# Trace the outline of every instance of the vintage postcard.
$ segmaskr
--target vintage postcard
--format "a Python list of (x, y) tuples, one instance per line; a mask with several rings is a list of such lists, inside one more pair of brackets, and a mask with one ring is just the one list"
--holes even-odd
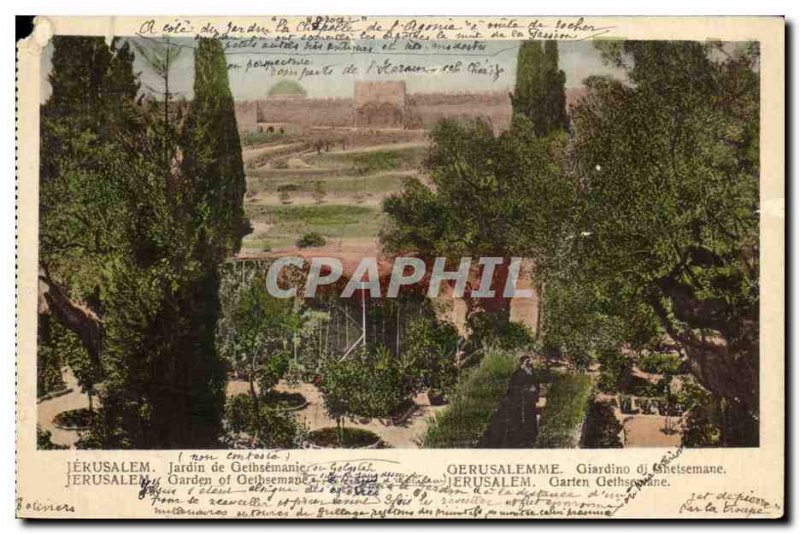
[(17, 516), (24, 518), (307, 518), (428, 519), (781, 518), (784, 512), (784, 27), (783, 18), (386, 17), (322, 16), (37, 17), (34, 34), (18, 44), (18, 193)]

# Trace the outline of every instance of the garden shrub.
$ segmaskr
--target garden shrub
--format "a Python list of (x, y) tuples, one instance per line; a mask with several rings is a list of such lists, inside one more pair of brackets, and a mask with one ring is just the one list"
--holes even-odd
[(589, 406), (586, 423), (587, 427), (585, 448), (620, 448), (624, 445), (618, 436), (622, 430), (622, 426), (615, 415), (613, 408), (609, 402), (592, 401)]
[(630, 359), (615, 348), (602, 351), (599, 355), (598, 360), (600, 364), (600, 376), (598, 380), (598, 386), (601, 391), (608, 392), (614, 392), (627, 389), (630, 385), (631, 379), (632, 363)]
[(518, 359), (516, 355), (498, 350), (493, 350), (485, 355), (481, 362), (456, 388), (451, 397), (451, 404), (439, 414), (429, 427), (424, 438), (424, 446), (430, 448), (470, 448), (475, 447), (490, 423), (493, 414), (507, 392), (509, 380), (518, 367)]
[(588, 405), (589, 396), (592, 388), (592, 382), (589, 376), (581, 374), (571, 374), (558, 377), (553, 383), (549, 389), (543, 415), (540, 420), (539, 431), (536, 442), (536, 448), (577, 448), (579, 438), (577, 431), (584, 418)]
[(347, 416), (378, 417), (386, 417), (394, 415), (410, 398), (413, 393), (413, 381), (401, 367), (399, 360), (393, 359), (388, 352), (379, 351), (372, 354), (357, 354), (349, 359), (341, 360), (332, 357), (323, 364), (320, 388), (323, 393), (326, 409), (331, 416), (339, 421)]
[(43, 429), (37, 425), (37, 449), (42, 450), (55, 450), (68, 449), (68, 447), (63, 445), (59, 445), (52, 442), (52, 436), (51, 432)]
[(410, 323), (404, 335), (403, 356), (412, 361), (415, 368), (419, 370), (419, 378), (422, 385), (440, 391), (448, 389), (454, 385), (457, 377), (457, 369), (455, 365), (455, 354), (459, 336), (455, 327), (450, 323), (437, 321), (435, 317), (423, 317), (414, 318)]
[(505, 351), (510, 351), (525, 347), (533, 343), (533, 337), (529, 329), (523, 324), (511, 321), (505, 316), (485, 312), (472, 315), (468, 321), (468, 326), (472, 333), (470, 340), (475, 346), (492, 346)]
[(649, 353), (640, 357), (637, 361), (637, 366), (642, 370), (648, 373), (657, 374), (668, 374), (673, 375), (681, 373), (682, 360), (677, 355), (666, 353)]
[(228, 398), (225, 407), (225, 424), (229, 438), (239, 442), (246, 441), (254, 448), (292, 448), (300, 446), (303, 438), (302, 428), (298, 424), (292, 414), (278, 409), (264, 402), (256, 404), (251, 396), (247, 394), (239, 394)]
[(92, 422), (93, 414), (88, 408), (79, 408), (58, 413), (54, 418), (55, 424), (63, 428), (85, 428), (90, 426)]
[(320, 234), (316, 232), (310, 232), (305, 234), (300, 238), (296, 242), (296, 246), (299, 248), (320, 247), (326, 245), (326, 239)]
[(380, 440), (380, 436), (370, 431), (363, 429), (350, 427), (339, 429), (335, 427), (327, 427), (309, 432), (309, 440), (316, 445), (324, 447), (358, 448), (371, 446)]
[(620, 390), (631, 395), (639, 397), (658, 397), (664, 395), (664, 381), (662, 380), (657, 383), (654, 383), (646, 379), (639, 376), (632, 376), (628, 384), (624, 388), (620, 388)]
[(312, 195), (316, 203), (319, 204), (323, 203), (326, 195), (325, 182), (321, 180), (318, 180), (314, 182), (313, 192)]

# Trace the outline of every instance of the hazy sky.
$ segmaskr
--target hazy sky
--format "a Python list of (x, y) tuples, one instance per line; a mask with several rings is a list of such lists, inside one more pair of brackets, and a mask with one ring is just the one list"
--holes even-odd
[[(290, 65), (286, 67), (296, 72), (274, 74), (263, 68), (247, 68), (247, 62), (284, 60), (306, 62), (305, 68), (315, 71), (327, 66), (335, 73), (327, 76), (304, 76), (300, 81), (310, 97), (352, 97), (354, 80), (406, 80), (409, 92), (473, 91), (510, 90), (514, 84), (518, 41), (482, 41), (485, 49), (468, 52), (450, 49), (425, 50), (424, 54), (402, 50), (405, 43), (399, 43), (393, 52), (376, 51), (385, 42), (356, 43), (374, 47), (372, 53), (276, 50), (254, 53), (253, 49), (231, 50), (226, 53), (229, 64), (239, 64), (239, 68), (228, 70), (234, 98), (244, 100), (264, 97), (272, 85), (282, 79), (300, 79), (303, 65)], [(595, 74), (622, 75), (615, 68), (605, 65), (599, 53), (590, 42), (559, 42), (560, 68), (565, 72), (567, 87), (578, 87), (587, 76)], [(175, 41), (181, 46), (182, 52), (174, 66), (170, 83), (172, 90), (180, 96), (191, 98), (193, 78), (193, 40)], [(150, 87), (156, 90), (162, 85), (144, 60), (137, 57), (134, 67), (139, 72), (143, 88)], [(392, 68), (412, 65), (427, 71), (434, 69), (438, 71), (407, 74), (378, 74), (375, 66), (384, 66), (387, 60)], [(47, 77), (51, 64), (52, 44), (43, 56), (43, 101), (49, 95), (50, 89)], [(489, 73), (477, 75), (467, 70), (471, 63), (476, 63)], [(352, 62), (358, 74), (342, 75), (342, 70)], [(450, 64), (450, 73), (441, 72)], [(456, 41), (440, 42), (447, 45)]]

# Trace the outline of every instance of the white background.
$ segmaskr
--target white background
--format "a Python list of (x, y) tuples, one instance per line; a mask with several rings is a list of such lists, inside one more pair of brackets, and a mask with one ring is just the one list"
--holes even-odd
[[(564, 0), (545, 2), (497, 0), (482, 2), (471, 0), (404, 1), (400, 0), (345, 0), (333, 1), (293, 0), (283, 3), (264, 1), (213, 2), (198, 0), (139, 0), (132, 2), (84, 0), (65, 3), (29, 0), (3, 3), (0, 24), (0, 71), (4, 74), (0, 87), (0, 129), (2, 133), (0, 179), (0, 358), (3, 362), (0, 371), (0, 532), (79, 530), (146, 530), (155, 534), (173, 529), (226, 531), (232, 528), (267, 529), (271, 532), (299, 532), (354, 529), (364, 530), (387, 529), (419, 533), (463, 529), (505, 529), (567, 532), (586, 529), (665, 529), (685, 532), (745, 528), (794, 528), (788, 523), (675, 523), (644, 522), (584, 523), (413, 523), (266, 523), (130, 522), (25, 522), (14, 519), (14, 493), (15, 297), (15, 221), (14, 40), (14, 15), (104, 15), (185, 14), (224, 15), (263, 15), (348, 14), (371, 15), (749, 15), (785, 15), (790, 26), (787, 35), (787, 82), (798, 63), (792, 35), (800, 18), (800, 2), (764, 0), (737, 1), (668, 0), (656, 3), (643, 0), (572, 1)], [(793, 394), (792, 386), (797, 383), (798, 365), (790, 363), (794, 353), (792, 345), (787, 345), (787, 361), (791, 374), (787, 383), (787, 408), (794, 416), (797, 412), (797, 395)], [(787, 163), (798, 147), (798, 139), (789, 134), (798, 110), (789, 104), (795, 90), (787, 91), (788, 132)], [(787, 235), (789, 249), (796, 249), (799, 241), (796, 215)], [(797, 514), (797, 496), (790, 483), (786, 504), (791, 516)], [(787, 215), (798, 188), (791, 186), (792, 168), (787, 164), (787, 190), (793, 193), (787, 200)], [(800, 320), (790, 315), (787, 332), (797, 332)], [(789, 480), (795, 479), (797, 461), (789, 463)], [(797, 304), (797, 290), (787, 304)]]

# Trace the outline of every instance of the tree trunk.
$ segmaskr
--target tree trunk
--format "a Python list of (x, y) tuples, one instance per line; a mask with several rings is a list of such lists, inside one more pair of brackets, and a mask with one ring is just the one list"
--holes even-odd
[(544, 297), (545, 299), (544, 290), (544, 282), (540, 282), (537, 286), (536, 321), (536, 327), (534, 335), (535, 340), (539, 341), (544, 330)]
[(39, 298), (44, 300), (47, 310), (53, 315), (67, 328), (76, 334), (89, 355), (94, 365), (102, 368), (100, 360), (101, 344), (103, 332), (103, 325), (101, 320), (94, 311), (84, 304), (73, 301), (68, 295), (65, 290), (52, 280), (44, 267), (40, 265), (39, 276)]
[(255, 388), (255, 356), (253, 356), (250, 361), (249, 380), (249, 386), (250, 392), (254, 405), (256, 413), (258, 412), (259, 406), (259, 402), (258, 395)]
[[(720, 331), (709, 328), (678, 327), (672, 320), (658, 298), (652, 298), (651, 304), (667, 333), (679, 346), (685, 357), (691, 373), (701, 385), (711, 392), (716, 398), (718, 413), (722, 414), (721, 426), (721, 441), (723, 445), (753, 445), (752, 438), (757, 444), (757, 436), (741, 436), (739, 432), (729, 432), (728, 424), (744, 424), (744, 421), (731, 421), (724, 415), (730, 412), (729, 404), (736, 406), (736, 411), (744, 417), (758, 418), (759, 405), (759, 346), (757, 322), (746, 318), (741, 319), (736, 327), (729, 330), (737, 332), (736, 337), (727, 336)], [(678, 320), (686, 321), (678, 309), (675, 314)], [(743, 438), (746, 443), (739, 443)]]

